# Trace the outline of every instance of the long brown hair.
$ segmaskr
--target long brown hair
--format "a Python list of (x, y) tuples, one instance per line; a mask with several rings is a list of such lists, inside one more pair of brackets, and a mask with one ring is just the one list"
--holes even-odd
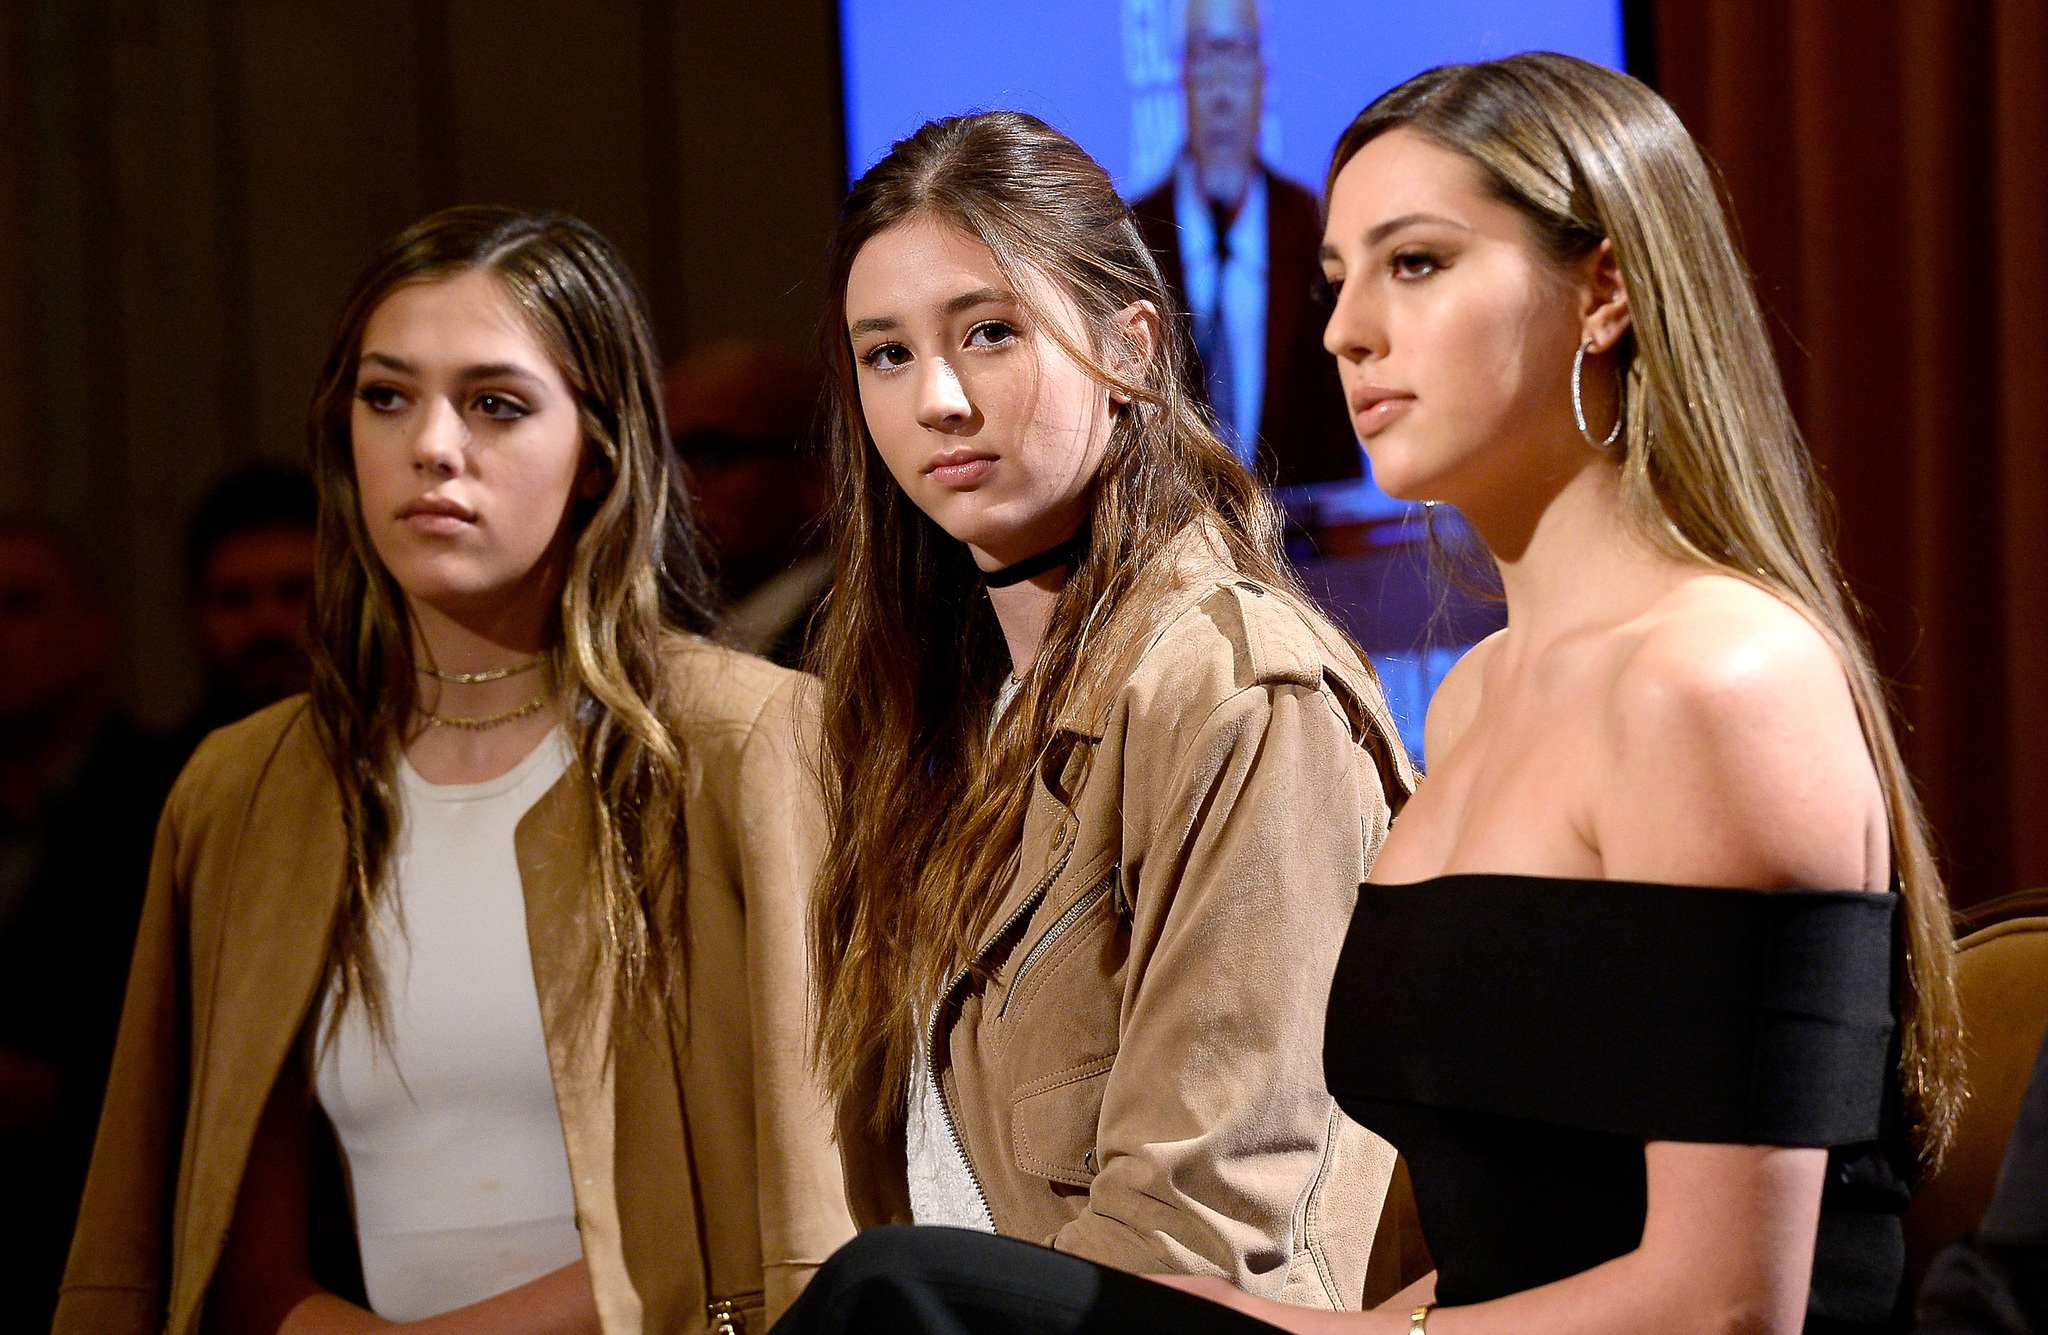
[(1559, 264), (1576, 262), (1610, 239), (1629, 297), (1633, 329), (1618, 347), (1625, 385), (1621, 469), (1623, 503), (1641, 533), (1672, 557), (1725, 571), (1773, 593), (1807, 615), (1842, 661), (1885, 798), (1907, 946), (1901, 989), (1903, 1078), (1925, 1160), (1938, 1163), (1965, 1098), (1950, 918), (1926, 819), (1895, 737), (1886, 694), (1827, 539), (1825, 501), (1783, 390), (1763, 317), (1700, 151), (1668, 104), (1633, 78), (1573, 57), (1528, 52), (1497, 61), (1432, 69), (1379, 97), (1347, 129), (1334, 150), (1329, 181), (1371, 140), (1398, 127), (1413, 130), (1474, 162), (1491, 194), (1525, 214), (1541, 247)]
[(672, 983), (684, 838), (680, 814), (685, 765), (661, 660), (663, 628), (708, 632), (710, 594), (663, 421), (660, 370), (643, 301), (625, 265), (601, 235), (573, 217), (470, 205), (437, 212), (387, 242), (356, 281), (314, 393), (309, 420), (311, 456), (319, 497), (311, 647), (313, 720), (340, 790), (347, 846), (343, 899), (328, 960), (337, 1021), (351, 1002), (365, 1007), (375, 1032), (383, 1028), (383, 993), (370, 932), (397, 836), (399, 801), (393, 774), (417, 700), (414, 649), (403, 593), (376, 553), (364, 522), (353, 464), (350, 425), (363, 333), (374, 311), (395, 290), (480, 270), (492, 275), (529, 323), (576, 395), (584, 450), (606, 479), (596, 498), (573, 503), (574, 544), (546, 660), (547, 675), (569, 718), (580, 767), (592, 790), (597, 839), (594, 875), (602, 948), (625, 988)]
[[(1184, 379), (1192, 344), (1153, 259), (1107, 174), (1074, 142), (1028, 114), (996, 112), (933, 121), (900, 143), (856, 184), (844, 204), (830, 245), (828, 303), (821, 334), (828, 375), (826, 422), (834, 464), (837, 579), (826, 605), (816, 661), (824, 689), (823, 759), (832, 835), (812, 911), (811, 948), (819, 999), (816, 1057), (843, 1110), (879, 1127), (900, 1114), (922, 1011), (968, 959), (1015, 861), (1034, 767), (1052, 744), (1056, 722), (1093, 665), (1114, 663), (1146, 630), (1171, 577), (1170, 545), (1192, 526), (1208, 530), (1240, 571), (1306, 603), (1279, 553), (1277, 515), (1268, 497), (1223, 443)], [(939, 220), (984, 243), (1039, 327), (1098, 381), (1129, 399), (1116, 417), (1094, 486), (1081, 555), (1057, 602), (1035, 662), (1016, 666), (1025, 685), (992, 732), (989, 717), (1010, 664), (981, 577), (966, 549), (914, 506), (879, 460), (863, 418), (844, 306), (850, 266), (871, 237), (914, 219)], [(1126, 344), (1114, 317), (1137, 301), (1150, 301), (1163, 316), (1148, 359)], [(1030, 278), (1056, 287), (1076, 305), (1086, 328), (1073, 332), (1033, 303)]]

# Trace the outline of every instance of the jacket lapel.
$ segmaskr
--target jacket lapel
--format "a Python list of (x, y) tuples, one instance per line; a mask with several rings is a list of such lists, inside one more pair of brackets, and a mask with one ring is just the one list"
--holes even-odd
[(239, 827), (206, 842), (183, 887), (224, 886), (225, 894), (194, 894), (191, 907), (192, 1033), (205, 1039), (192, 1053), (192, 1088), (175, 1211), (180, 1259), (166, 1327), (173, 1332), (191, 1331), (224, 1243), (260, 1114), (314, 1003), (322, 978), (339, 901), (346, 848), (338, 797), (306, 712), (286, 726), (242, 809)]
[[(584, 1256), (605, 1335), (639, 1335), (650, 1317), (629, 1269), (621, 1220), (633, 1201), (621, 1201), (617, 1130), (621, 1085), (638, 1092), (647, 1064), (640, 1050), (661, 1027), (639, 1016), (622, 1023), (616, 1013), (616, 975), (603, 961), (594, 817), (588, 787), (577, 764), (522, 818), (515, 839), (527, 913), (529, 943), (550, 1064), (571, 1172)], [(679, 1210), (673, 1219), (692, 1235), (664, 1238), (678, 1259), (698, 1256), (694, 1211)]]

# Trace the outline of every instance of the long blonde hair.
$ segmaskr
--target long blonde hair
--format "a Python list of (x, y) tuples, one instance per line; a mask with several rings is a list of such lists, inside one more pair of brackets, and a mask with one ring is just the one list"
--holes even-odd
[(595, 499), (573, 502), (574, 543), (545, 670), (565, 707), (581, 770), (591, 786), (597, 835), (594, 906), (602, 922), (601, 947), (625, 989), (672, 984), (679, 931), (684, 761), (660, 654), (664, 628), (708, 632), (710, 594), (663, 420), (660, 371), (644, 303), (626, 267), (604, 238), (574, 217), (471, 205), (437, 212), (389, 241), (366, 267), (351, 293), (313, 397), (309, 421), (311, 456), (319, 495), (311, 647), (313, 720), (340, 790), (347, 846), (343, 899), (328, 959), (336, 1022), (352, 1002), (365, 1007), (375, 1032), (384, 1029), (383, 989), (372, 951), (372, 926), (390, 863), (400, 815), (394, 770), (417, 700), (414, 652), (403, 593), (374, 550), (363, 518), (353, 463), (350, 422), (364, 330), (378, 306), (398, 288), (483, 270), (495, 278), (550, 353), (575, 394), (584, 450), (606, 479)]
[[(834, 462), (836, 583), (827, 601), (815, 666), (823, 679), (825, 774), (832, 834), (812, 912), (811, 948), (819, 999), (816, 1058), (844, 1113), (879, 1129), (899, 1114), (919, 1030), (917, 1015), (969, 959), (1015, 863), (1034, 770), (1054, 747), (1056, 723), (1093, 665), (1114, 664), (1147, 630), (1171, 578), (1169, 547), (1192, 526), (1214, 533), (1239, 571), (1308, 606), (1280, 553), (1278, 517), (1268, 497), (1217, 435), (1185, 378), (1193, 345), (1153, 260), (1107, 173), (1070, 139), (1027, 114), (995, 112), (931, 122), (899, 144), (857, 183), (843, 206), (830, 248), (828, 302), (821, 335), (828, 377), (827, 425)], [(844, 301), (851, 263), (872, 236), (917, 217), (940, 220), (985, 243), (1022, 301), (1031, 302), (1030, 276), (1050, 281), (1076, 305), (1086, 326), (1079, 344), (1048, 311), (1034, 310), (1035, 323), (1100, 383), (1125, 395), (1099, 468), (1075, 570), (1060, 594), (1035, 662), (1017, 665), (1026, 685), (991, 734), (988, 722), (1009, 658), (979, 573), (966, 549), (913, 506), (878, 458), (861, 411)], [(1136, 301), (1153, 302), (1163, 321), (1149, 359), (1122, 343), (1115, 315)]]
[(1333, 153), (1329, 182), (1369, 141), (1397, 127), (1413, 130), (1475, 162), (1492, 194), (1526, 214), (1543, 249), (1558, 263), (1570, 263), (1610, 239), (1629, 295), (1633, 329), (1617, 350), (1625, 368), (1622, 493), (1629, 516), (1648, 539), (1675, 558), (1717, 568), (1762, 587), (1806, 613), (1841, 659), (1884, 795), (1904, 927), (1905, 958), (1901, 983), (1902, 1078), (1925, 1162), (1939, 1162), (1965, 1098), (1950, 916), (1926, 818), (1895, 737), (1888, 700), (1825, 533), (1825, 501), (1786, 399), (1759, 304), (1729, 231), (1704, 158), (1676, 115), (1658, 95), (1633, 78), (1567, 55), (1526, 53), (1496, 61), (1431, 69), (1379, 97), (1346, 130)]

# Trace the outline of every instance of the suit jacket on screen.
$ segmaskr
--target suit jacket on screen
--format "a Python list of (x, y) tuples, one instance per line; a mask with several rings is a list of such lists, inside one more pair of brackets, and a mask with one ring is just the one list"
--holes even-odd
[[(1328, 313), (1311, 296), (1319, 274), (1322, 221), (1317, 199), (1305, 188), (1262, 167), (1268, 191), (1268, 283), (1264, 399), (1260, 417), (1257, 471), (1261, 479), (1277, 487), (1358, 477), (1362, 470), (1358, 443), (1347, 412), (1335, 362), (1321, 344)], [(1186, 305), (1184, 276), (1176, 217), (1173, 178), (1132, 206), (1139, 227), (1176, 298)]]

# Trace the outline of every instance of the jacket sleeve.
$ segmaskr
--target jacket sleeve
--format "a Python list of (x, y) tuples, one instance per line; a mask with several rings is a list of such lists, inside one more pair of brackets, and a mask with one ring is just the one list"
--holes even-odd
[(794, 678), (768, 702), (746, 745), (740, 768), (740, 860), (747, 910), (747, 963), (753, 1033), (759, 1212), (768, 1322), (772, 1323), (798, 1295), (818, 1265), (853, 1234), (828, 1102), (809, 1065), (809, 994), (806, 946), (806, 907), (825, 843), (825, 819), (817, 782), (803, 749), (817, 738), (817, 690), (812, 678)]
[(169, 1279), (172, 1211), (184, 1109), (189, 1025), (185, 979), (185, 912), (178, 884), (179, 803), (175, 792), (159, 823), (146, 896), (97, 1137), (53, 1326), (53, 1335), (153, 1335), (162, 1328)]
[[(1219, 1274), (1255, 1295), (1279, 1298), (1296, 1250), (1297, 1213), (1309, 1197), (1337, 1122), (1321, 1069), (1324, 1019), (1331, 978), (1367, 861), (1387, 825), (1379, 778), (1322, 690), (1299, 682), (1268, 681), (1231, 692), (1194, 726), (1176, 761), (1164, 755), (1125, 767), (1123, 877), (1132, 899), (1131, 942), (1117, 1054), (1106, 1083), (1097, 1132), (1098, 1168), (1085, 1210), (1050, 1241), (1057, 1247), (1127, 1271)], [(1135, 761), (1142, 749), (1135, 723), (1125, 747)]]

